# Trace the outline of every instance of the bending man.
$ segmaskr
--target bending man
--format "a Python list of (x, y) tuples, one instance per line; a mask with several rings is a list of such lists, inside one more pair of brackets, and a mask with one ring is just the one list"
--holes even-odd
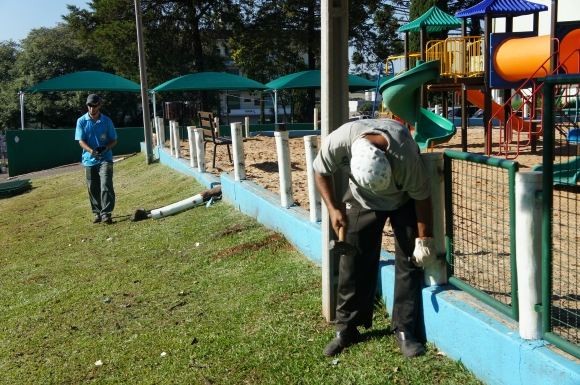
[[(323, 352), (324, 356), (334, 356), (361, 338), (357, 326), (371, 327), (377, 284), (383, 227), (389, 217), (395, 237), (395, 285), (393, 313), (391, 319), (391, 329), (404, 356), (411, 357), (424, 354), (424, 343), (421, 292), (423, 271), (421, 267), (436, 259), (433, 235), (433, 211), (429, 177), (419, 155), (419, 148), (404, 125), (389, 119), (371, 119), (346, 123), (326, 137), (314, 162), (315, 180), (319, 191), (328, 209), (331, 226), (338, 235), (340, 227), (346, 228), (346, 241), (358, 250), (354, 257), (340, 256), (336, 316), (336, 338), (327, 345)], [(336, 197), (333, 174), (341, 169), (349, 178), (349, 187), (343, 197)], [(341, 210), (341, 201), (346, 205), (345, 214)]]

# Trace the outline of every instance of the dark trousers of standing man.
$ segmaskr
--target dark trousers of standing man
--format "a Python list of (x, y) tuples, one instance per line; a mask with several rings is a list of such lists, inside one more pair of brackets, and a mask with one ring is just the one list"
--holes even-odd
[(372, 327), (372, 318), (377, 288), (382, 234), (387, 218), (389, 218), (395, 237), (395, 279), (394, 302), (391, 327), (391, 332), (411, 332), (419, 341), (424, 339), (421, 289), (423, 272), (409, 260), (413, 253), (418, 230), (414, 199), (410, 200), (396, 210), (390, 211), (377, 211), (364, 208), (354, 198), (349, 190), (344, 199), (347, 206), (346, 212), (349, 223), (345, 241), (356, 247), (358, 253), (353, 257), (340, 256), (336, 317), (336, 332), (350, 331), (358, 326)]
[(86, 180), (92, 211), (96, 216), (104, 217), (106, 216), (110, 217), (115, 206), (115, 194), (113, 186), (113, 161), (105, 161), (100, 164), (93, 166), (85, 167)]

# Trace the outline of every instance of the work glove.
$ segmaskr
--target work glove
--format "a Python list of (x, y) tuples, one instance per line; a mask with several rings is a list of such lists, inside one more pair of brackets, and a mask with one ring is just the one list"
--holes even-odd
[(412, 261), (415, 265), (419, 267), (423, 267), (432, 263), (436, 261), (437, 259), (435, 248), (435, 238), (431, 237), (426, 238), (416, 238), (415, 243), (415, 247), (413, 255)]

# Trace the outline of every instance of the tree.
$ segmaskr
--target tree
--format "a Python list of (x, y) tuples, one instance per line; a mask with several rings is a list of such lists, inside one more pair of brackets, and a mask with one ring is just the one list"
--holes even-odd
[(17, 78), (17, 72), (15, 69), (15, 64), (21, 51), (21, 46), (12, 40), (0, 42), (0, 103), (2, 107), (0, 110), (0, 131), (4, 131), (7, 129), (19, 127), (19, 122), (20, 118), (19, 111), (19, 106), (17, 93), (18, 89), (13, 81)]
[[(224, 24), (222, 20), (230, 20), (235, 9), (231, 0), (141, 0), (148, 83), (155, 86), (173, 78), (189, 73), (225, 70), (224, 59), (217, 51), (217, 40), (223, 38)], [(68, 6), (69, 14), (64, 17), (86, 43), (92, 44), (104, 65), (123, 77), (139, 82), (139, 74), (134, 7), (134, 0), (94, 0), (89, 5), (92, 10), (81, 10), (73, 6)], [(207, 96), (202, 96), (204, 106), (209, 106)], [(196, 96), (190, 93), (184, 100), (191, 100)], [(168, 95), (159, 95), (161, 101)]]
[[(0, 44), (0, 65), (2, 80), (0, 84), (0, 101), (3, 107), (0, 111), (0, 126), (7, 128), (16, 128), (20, 126), (20, 107), (17, 93), (34, 85), (59, 76), (86, 70), (102, 71), (103, 67), (99, 58), (93, 51), (91, 46), (83, 44), (74, 32), (63, 23), (54, 28), (33, 29), (20, 45), (10, 42)], [(77, 118), (86, 112), (85, 102), (88, 92), (51, 92), (25, 95), (25, 126), (47, 128), (75, 127)], [(117, 126), (122, 126), (126, 123), (130, 125), (139, 114), (137, 97), (133, 94), (113, 92), (99, 92), (104, 100), (103, 112), (111, 117)]]

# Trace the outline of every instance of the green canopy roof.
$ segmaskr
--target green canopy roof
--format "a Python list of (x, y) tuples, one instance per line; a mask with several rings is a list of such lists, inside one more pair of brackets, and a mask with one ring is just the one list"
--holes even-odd
[[(266, 84), (266, 88), (274, 90), (285, 89), (321, 89), (321, 70), (311, 70), (309, 71), (304, 71), (287, 75), (270, 82)], [(348, 75), (349, 83), (349, 90), (352, 91), (368, 90), (369, 89), (376, 88), (376, 83), (359, 76), (350, 74)]]
[(444, 12), (436, 6), (432, 6), (425, 14), (411, 22), (399, 28), (398, 32), (420, 32), (423, 27), (425, 27), (427, 32), (435, 32), (450, 29), (460, 28), (462, 24), (462, 20)]
[(120, 91), (140, 93), (142, 89), (140, 85), (127, 79), (108, 73), (96, 71), (83, 71), (57, 77), (38, 84), (27, 89), (27, 92), (32, 93), (58, 91)]
[(247, 91), (263, 90), (267, 88), (262, 84), (248, 78), (223, 72), (200, 72), (179, 77), (168, 81), (160, 85), (152, 90), (156, 92), (169, 91), (215, 90), (222, 91), (233, 90), (249, 90)]

